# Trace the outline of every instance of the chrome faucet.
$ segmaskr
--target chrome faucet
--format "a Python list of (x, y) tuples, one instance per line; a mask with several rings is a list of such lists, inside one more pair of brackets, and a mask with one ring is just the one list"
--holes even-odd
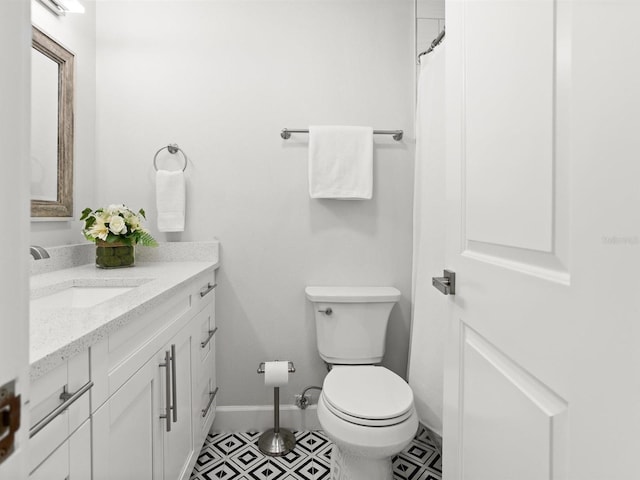
[(30, 253), (32, 257), (36, 260), (50, 258), (50, 256), (47, 251), (43, 247), (35, 245), (31, 245), (33, 246), (30, 246)]

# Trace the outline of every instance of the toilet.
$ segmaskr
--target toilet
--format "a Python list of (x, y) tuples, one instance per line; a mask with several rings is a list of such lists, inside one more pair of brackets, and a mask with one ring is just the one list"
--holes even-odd
[(310, 286), (305, 289), (306, 296), (313, 303), (316, 322), (317, 345), (320, 356), (331, 368), (324, 381), (318, 404), (318, 419), (325, 433), (334, 443), (331, 461), (331, 480), (392, 480), (392, 458), (410, 443), (418, 429), (418, 419), (414, 406), (412, 390), (402, 378), (379, 364), (383, 359), (388, 319), (394, 304), (399, 300), (401, 292), (392, 287), (324, 287)]

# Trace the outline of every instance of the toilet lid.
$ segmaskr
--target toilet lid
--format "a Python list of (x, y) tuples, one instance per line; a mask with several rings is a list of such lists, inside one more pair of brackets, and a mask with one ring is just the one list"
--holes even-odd
[(334, 367), (325, 378), (322, 395), (329, 409), (338, 416), (350, 422), (362, 425), (375, 426), (393, 425), (402, 422), (413, 413), (413, 393), (408, 384), (400, 377), (386, 368), (378, 366), (349, 366), (347, 367)]

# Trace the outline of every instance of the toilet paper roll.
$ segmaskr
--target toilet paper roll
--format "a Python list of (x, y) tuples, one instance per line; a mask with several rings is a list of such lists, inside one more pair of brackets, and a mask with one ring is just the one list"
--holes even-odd
[(286, 385), (288, 382), (289, 371), (288, 373), (288, 361), (271, 361), (269, 362), (265, 362), (265, 371), (264, 375), (265, 379), (265, 386), (270, 387), (280, 387)]

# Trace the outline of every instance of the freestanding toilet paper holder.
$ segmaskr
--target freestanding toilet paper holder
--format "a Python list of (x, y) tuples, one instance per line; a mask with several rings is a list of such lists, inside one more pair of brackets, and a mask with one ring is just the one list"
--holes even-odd
[[(280, 428), (279, 423), (279, 387), (274, 387), (274, 428), (266, 431), (259, 437), (258, 445), (259, 449), (263, 454), (271, 456), (283, 456), (290, 452), (294, 447), (296, 442), (293, 433), (287, 429)], [(261, 362), (257, 370), (258, 374), (265, 374), (265, 362)], [(288, 361), (288, 373), (295, 373), (295, 368), (293, 362)]]

